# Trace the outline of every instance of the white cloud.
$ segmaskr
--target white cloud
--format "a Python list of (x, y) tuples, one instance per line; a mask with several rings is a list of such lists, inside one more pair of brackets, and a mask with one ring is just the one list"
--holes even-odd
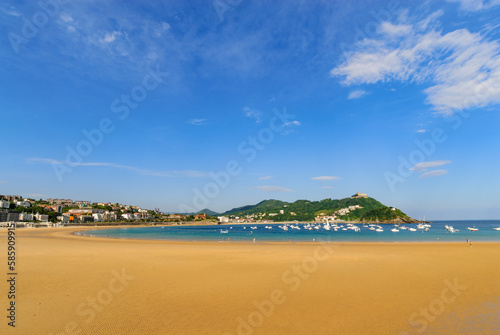
[(439, 161), (435, 161), (425, 162), (419, 163), (413, 166), (413, 167), (409, 169), (413, 171), (422, 172), (428, 170), (428, 169), (437, 167), (445, 165), (451, 163), (451, 161), (447, 160), (437, 160)]
[[(410, 25), (412, 29), (397, 28), (401, 35), (391, 36), (383, 33), (372, 39), (365, 39), (355, 44), (356, 51), (351, 53), (343, 63), (331, 70), (331, 75), (341, 77), (343, 85), (371, 84), (381, 82), (398, 81), (429, 85), (424, 91), (427, 96), (426, 102), (432, 106), (439, 113), (448, 114), (471, 107), (483, 107), (490, 104), (500, 103), (500, 43), (495, 40), (489, 40), (478, 33), (473, 33), (465, 28), (445, 33), (430, 28), (426, 19)], [(397, 29), (387, 24), (381, 24), (387, 29)]]
[(276, 186), (257, 186), (256, 188), (266, 192), (293, 192), (293, 190), (287, 188)]
[(259, 180), (268, 180), (272, 178), (271, 176), (263, 176), (265, 177), (260, 177)]
[(110, 43), (114, 41), (115, 41), (116, 38), (121, 36), (122, 34), (122, 33), (118, 31), (114, 31), (111, 33), (106, 33), (104, 38), (100, 40), (101, 42)]
[(419, 178), (424, 178), (435, 177), (447, 174), (448, 172), (448, 170), (434, 170), (432, 171), (426, 172), (419, 176)]
[(15, 7), (13, 6), (9, 6), (9, 8), (4, 8), (0, 7), (0, 10), (6, 14), (10, 16), (19, 17), (21, 17), (23, 14), (21, 12), (17, 11)]
[(70, 15), (63, 13), (62, 13), (60, 16), (61, 20), (62, 20), (67, 23), (75, 21), (74, 20)]
[(367, 92), (363, 90), (354, 90), (356, 91), (351, 91), (348, 96), (348, 98), (349, 100), (354, 99), (358, 99), (362, 97), (367, 94)]
[(418, 128), (417, 133), (424, 133), (428, 130), (423, 129), (419, 129)]
[(197, 126), (206, 125), (208, 120), (206, 119), (190, 119), (188, 122), (189, 124)]
[(331, 189), (334, 187), (330, 186), (323, 186), (320, 188), (325, 189)]
[(388, 22), (383, 22), (380, 27), (380, 31), (383, 33), (391, 35), (403, 35), (409, 33), (412, 28), (411, 25), (393, 25), (392, 23)]
[(460, 8), (463, 10), (468, 11), (477, 11), (493, 7), (500, 4), (500, 0), (492, 0), (488, 1), (488, 0), (485, 1), (481, 0), (446, 0), (449, 2), (457, 2), (460, 4)]
[(260, 123), (262, 121), (261, 117), (262, 113), (259, 111), (252, 109), (248, 107), (244, 107), (243, 110), (245, 112), (245, 116), (254, 119), (256, 123)]
[(341, 177), (333, 176), (319, 176), (317, 177), (313, 177), (310, 179), (314, 180), (327, 181), (343, 179)]
[(299, 126), (302, 124), (299, 121), (295, 120), (293, 121), (287, 122), (283, 125), (288, 126)]
[(178, 177), (199, 178), (206, 177), (210, 174), (202, 171), (189, 170), (175, 171), (158, 171), (145, 169), (132, 166), (122, 165), (112, 163), (104, 162), (97, 162), (75, 163), (67, 164), (66, 162), (52, 159), (44, 158), (31, 158), (26, 161), (31, 162), (36, 162), (45, 164), (58, 165), (67, 165), (72, 168), (75, 167), (107, 167), (128, 170), (136, 172), (137, 174), (150, 176), (165, 177)]

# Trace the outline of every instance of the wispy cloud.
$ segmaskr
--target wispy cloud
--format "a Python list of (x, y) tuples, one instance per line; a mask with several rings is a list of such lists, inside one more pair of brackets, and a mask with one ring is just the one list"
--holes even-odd
[(424, 178), (435, 177), (447, 174), (448, 172), (448, 170), (435, 170), (431, 171), (424, 173), (419, 176), (419, 178)]
[(14, 8), (13, 6), (9, 6), (9, 8), (0, 8), (1, 11), (10, 16), (17, 17), (21, 17), (22, 15), (22, 13), (21, 13)]
[(500, 102), (500, 61), (500, 43), (495, 40), (489, 40), (479, 33), (473, 33), (466, 29), (461, 29), (444, 33), (431, 25), (444, 13), (439, 10), (423, 20), (418, 21), (411, 18), (406, 18), (403, 26), (394, 26), (388, 23), (382, 23), (380, 32), (375, 38), (365, 39), (356, 43), (356, 51), (349, 54), (344, 62), (331, 70), (331, 76), (342, 77), (342, 83), (347, 86), (391, 81), (412, 82), (422, 85), (427, 98), (426, 102), (431, 105), (436, 112), (450, 114), (455, 111), (473, 107), (481, 107)]
[[(140, 168), (132, 166), (123, 165), (105, 162), (85, 162), (81, 163), (72, 163), (70, 167), (107, 167), (119, 169), (129, 170), (141, 175), (153, 176), (162, 177), (179, 177), (196, 178), (200, 178), (207, 177), (208, 173), (201, 171), (190, 170), (174, 171), (158, 171)], [(58, 165), (65, 165), (67, 162), (52, 159), (44, 158), (31, 158), (26, 161), (31, 162), (36, 162), (45, 164)]]
[(245, 114), (246, 117), (252, 118), (254, 119), (256, 123), (260, 123), (262, 121), (261, 116), (262, 118), (262, 113), (259, 111), (252, 109), (248, 107), (244, 107), (243, 110)]
[(500, 0), (484, 0), (486, 1), (480, 0), (447, 0), (448, 2), (452, 2), (459, 3), (462, 10), (468, 11), (472, 11), (472, 12), (490, 8), (500, 4)]
[(122, 33), (118, 31), (114, 31), (110, 33), (106, 33), (104, 37), (100, 41), (103, 43), (110, 43), (116, 40), (116, 38), (121, 36), (122, 34)]
[(266, 176), (262, 177), (259, 177), (259, 180), (268, 180), (272, 178), (272, 176)]
[(299, 126), (301, 125), (300, 121), (295, 120), (293, 121), (287, 122), (283, 125), (288, 126)]
[(301, 126), (301, 122), (297, 120), (292, 120), (294, 121), (291, 121), (284, 123), (285, 128), (282, 132), (281, 134), (283, 135), (287, 135), (291, 133), (293, 133), (295, 127)]
[(395, 25), (389, 22), (383, 22), (380, 27), (380, 31), (383, 33), (390, 35), (403, 35), (407, 34), (411, 31), (412, 27), (411, 25), (397, 24)]
[(424, 133), (428, 130), (424, 129), (419, 129), (418, 128), (417, 133)]
[(341, 177), (333, 176), (319, 176), (317, 177), (313, 177), (311, 178), (312, 180), (327, 181), (343, 179)]
[(428, 170), (428, 169), (438, 167), (451, 163), (451, 161), (447, 160), (437, 160), (439, 161), (435, 161), (425, 162), (419, 163), (413, 166), (413, 167), (409, 169), (413, 171), (422, 172)]
[(4, 184), (8, 182), (5, 181), (0, 181), (0, 184)]
[(325, 189), (331, 189), (334, 187), (330, 186), (323, 186), (320, 188)]
[(351, 91), (348, 96), (349, 101), (350, 100), (354, 99), (358, 99), (366, 95), (367, 93), (366, 91), (362, 90), (354, 90), (356, 91)]
[(293, 190), (284, 187), (274, 186), (257, 186), (256, 188), (266, 192), (293, 192)]
[(199, 126), (206, 125), (208, 120), (206, 119), (192, 119), (188, 120), (188, 123), (192, 125)]

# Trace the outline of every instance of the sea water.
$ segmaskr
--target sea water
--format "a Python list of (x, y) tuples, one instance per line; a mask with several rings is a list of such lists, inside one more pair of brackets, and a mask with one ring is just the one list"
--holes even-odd
[[(400, 227), (417, 228), (417, 224), (399, 224), (399, 232), (390, 231), (396, 225), (388, 224), (380, 224), (384, 232), (378, 232), (369, 229), (368, 224), (355, 224), (361, 229), (357, 232), (350, 229), (327, 230), (323, 228), (324, 224), (310, 223), (311, 226), (320, 226), (320, 229), (307, 230), (304, 223), (296, 223), (288, 224), (288, 230), (281, 229), (286, 223), (264, 224), (234, 224), (193, 226), (189, 225), (122, 228), (83, 231), (75, 234), (84, 235), (108, 236), (110, 238), (192, 241), (205, 241), (222, 242), (226, 241), (237, 242), (263, 242), (320, 242), (433, 242), (439, 240), (445, 242), (487, 241), (500, 242), (500, 231), (494, 230), (495, 227), (500, 227), (500, 220), (474, 220), (470, 221), (433, 221), (428, 231), (419, 228), (414, 232), (402, 229)], [(460, 231), (452, 233), (445, 229), (445, 225), (452, 226)], [(469, 231), (467, 227), (475, 227), (479, 231)], [(301, 230), (291, 228), (290, 225), (298, 226)], [(344, 222), (337, 225), (347, 227)]]

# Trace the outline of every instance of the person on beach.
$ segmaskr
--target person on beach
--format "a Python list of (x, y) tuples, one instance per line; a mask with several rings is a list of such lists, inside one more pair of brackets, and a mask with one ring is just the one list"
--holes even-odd
[(256, 243), (256, 238), (254, 238), (253, 241), (253, 243)]

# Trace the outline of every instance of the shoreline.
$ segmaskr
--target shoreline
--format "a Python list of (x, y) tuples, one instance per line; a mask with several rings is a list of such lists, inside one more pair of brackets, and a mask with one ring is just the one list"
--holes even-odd
[[(130, 241), (147, 243), (150, 242), (172, 244), (197, 244), (212, 245), (221, 243), (227, 245), (246, 245), (244, 244), (253, 245), (321, 245), (325, 244), (338, 245), (351, 245), (355, 246), (374, 245), (420, 245), (437, 245), (441, 244), (462, 245), (468, 245), (468, 242), (452, 241), (395, 241), (330, 241), (326, 242), (320, 241), (292, 241), (292, 244), (288, 241), (277, 241), (261, 240), (254, 243), (251, 241), (242, 241), (236, 240), (232, 241), (212, 240), (187, 240), (165, 239), (122, 238), (118, 237), (91, 236), (77, 235), (74, 233), (82, 231), (96, 231), (108, 229), (137, 228), (143, 228), (152, 227), (148, 225), (140, 226), (124, 226), (120, 227), (112, 226), (104, 226), (91, 229), (85, 229), (88, 227), (51, 227), (46, 231), (41, 231), (42, 228), (33, 228), (23, 229), (23, 231), (39, 231), (35, 237), (54, 238), (64, 238), (72, 240), (85, 239), (89, 239), (93, 241)], [(473, 241), (474, 245), (485, 244), (500, 245), (500, 241)], [(4, 237), (2, 232), (7, 232), (0, 230), (0, 238)]]

